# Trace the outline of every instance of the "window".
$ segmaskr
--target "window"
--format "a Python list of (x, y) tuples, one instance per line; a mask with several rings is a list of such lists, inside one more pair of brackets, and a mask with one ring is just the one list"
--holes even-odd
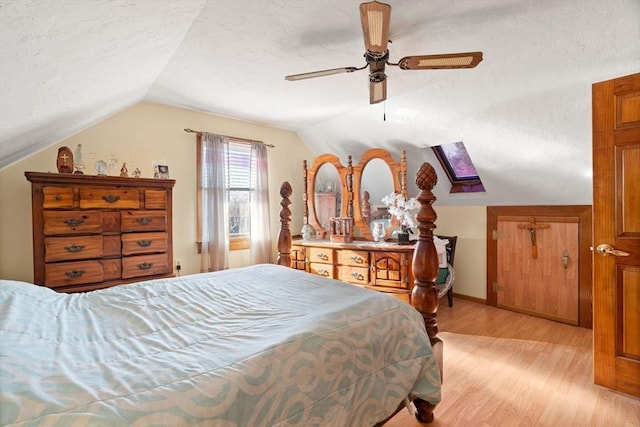
[[(226, 187), (228, 196), (229, 250), (249, 249), (250, 233), (251, 209), (250, 196), (251, 188), (255, 188), (256, 173), (252, 173), (256, 167), (254, 158), (251, 152), (251, 145), (245, 142), (229, 139), (228, 148), (225, 154), (225, 160), (227, 168)], [(198, 206), (198, 219), (199, 253), (201, 250), (202, 223), (201, 218), (202, 208)], [(198, 156), (197, 169), (198, 177), (202, 172), (202, 165), (200, 160), (202, 145), (199, 137), (198, 142)], [(198, 205), (201, 198), (198, 193)]]
[(456, 142), (432, 147), (433, 152), (443, 168), (452, 185), (450, 193), (468, 192), (484, 192), (485, 189), (483, 185), (472, 161), (465, 147), (463, 142)]
[(229, 198), (229, 223), (230, 249), (244, 249), (249, 248), (251, 211), (250, 206), (250, 194), (251, 188), (256, 188), (255, 179), (255, 173), (251, 173), (255, 168), (255, 161), (252, 161), (251, 148), (250, 144), (234, 142), (230, 139), (227, 160), (227, 186)]

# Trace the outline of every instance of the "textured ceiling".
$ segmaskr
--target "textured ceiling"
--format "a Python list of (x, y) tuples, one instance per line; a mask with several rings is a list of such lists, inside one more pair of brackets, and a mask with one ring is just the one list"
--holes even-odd
[(357, 0), (101, 0), (0, 0), (0, 168), (67, 137), (141, 101), (152, 101), (251, 121), (295, 131), (315, 153), (352, 154), (356, 160), (368, 147), (408, 150), (410, 170), (416, 170), (423, 160), (433, 160), (428, 146), (464, 140), (488, 192), (481, 195), (451, 195), (439, 184), (439, 204), (591, 204), (591, 83), (640, 71), (640, 0), (389, 0), (392, 7), (390, 57), (391, 63), (404, 56), (482, 50), (485, 61), (472, 70), (405, 71), (388, 66), (388, 102), (368, 105), (367, 71), (294, 82), (284, 81), (284, 75), (339, 67), (364, 65), (364, 49)]

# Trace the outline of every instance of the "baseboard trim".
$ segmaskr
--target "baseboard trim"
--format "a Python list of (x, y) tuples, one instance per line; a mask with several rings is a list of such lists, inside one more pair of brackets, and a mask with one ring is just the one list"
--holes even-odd
[(474, 297), (456, 293), (455, 292), (453, 293), (454, 297), (482, 304), (486, 305), (487, 303), (486, 299)]

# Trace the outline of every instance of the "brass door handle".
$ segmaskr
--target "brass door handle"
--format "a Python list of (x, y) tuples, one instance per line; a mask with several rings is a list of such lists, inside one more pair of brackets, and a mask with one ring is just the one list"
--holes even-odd
[(604, 243), (597, 246), (596, 250), (599, 255), (606, 256), (610, 255), (615, 256), (627, 256), (631, 255), (627, 252), (615, 249), (609, 244)]

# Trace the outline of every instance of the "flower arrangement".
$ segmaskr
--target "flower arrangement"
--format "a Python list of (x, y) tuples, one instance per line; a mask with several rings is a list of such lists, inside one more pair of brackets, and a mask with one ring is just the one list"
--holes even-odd
[(392, 193), (382, 198), (382, 203), (388, 207), (389, 212), (399, 220), (403, 231), (407, 232), (411, 232), (411, 228), (416, 227), (416, 219), (415, 217), (420, 207), (419, 203), (415, 197), (407, 199), (401, 194), (396, 193)]

